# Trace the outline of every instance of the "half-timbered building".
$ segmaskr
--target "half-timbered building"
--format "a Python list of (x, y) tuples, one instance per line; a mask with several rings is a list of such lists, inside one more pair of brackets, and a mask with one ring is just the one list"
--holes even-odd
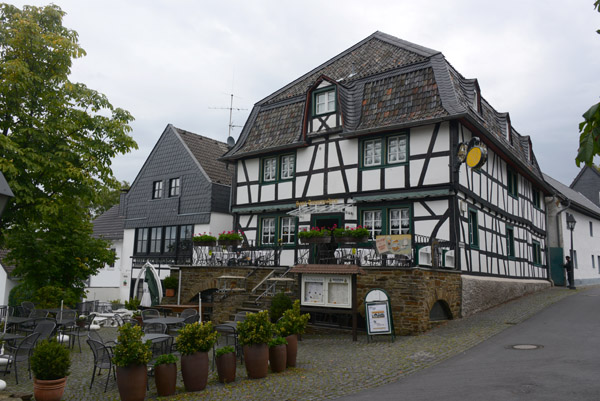
[[(349, 257), (364, 268), (370, 266), (439, 268), (462, 273), (462, 277), (547, 280), (545, 195), (551, 193), (538, 167), (530, 138), (517, 132), (508, 113), (497, 112), (484, 97), (477, 80), (465, 78), (447, 61), (442, 53), (377, 32), (263, 99), (255, 105), (236, 144), (221, 159), (233, 164), (232, 209), (236, 228), (243, 230), (249, 242), (261, 247), (279, 247), (282, 266), (315, 261), (310, 249), (299, 246), (297, 232), (311, 227), (362, 226), (370, 230), (369, 242), (349, 249), (329, 249), (337, 257)], [(375, 249), (376, 237), (409, 234), (412, 248), (409, 259), (379, 255)], [(466, 152), (478, 148), (476, 163), (462, 163)]]

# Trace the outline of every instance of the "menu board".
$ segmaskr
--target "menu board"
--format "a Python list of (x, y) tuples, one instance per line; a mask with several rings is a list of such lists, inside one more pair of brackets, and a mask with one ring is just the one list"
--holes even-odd
[(369, 330), (370, 334), (388, 334), (392, 331), (390, 329), (388, 304), (386, 301), (381, 303), (373, 303), (367, 305), (367, 309), (369, 324)]
[(412, 238), (410, 234), (404, 234), (400, 235), (385, 235), (376, 237), (376, 247), (379, 254), (409, 255), (411, 255), (412, 249)]

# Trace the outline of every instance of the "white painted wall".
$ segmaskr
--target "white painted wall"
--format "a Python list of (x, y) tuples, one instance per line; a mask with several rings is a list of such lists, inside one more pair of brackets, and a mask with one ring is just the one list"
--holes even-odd
[[(560, 222), (563, 241), (563, 252), (565, 256), (569, 255), (571, 232), (567, 229), (566, 222), (566, 213), (573, 214), (576, 221), (575, 228), (573, 232), (573, 249), (576, 251), (577, 263), (574, 270), (574, 274), (576, 285), (587, 284), (595, 284), (600, 283), (600, 270), (598, 265), (600, 253), (600, 220), (596, 219), (570, 209), (560, 214)], [(593, 236), (590, 235), (589, 222), (591, 221), (593, 225)], [(592, 265), (592, 255), (595, 259)]]
[(17, 284), (17, 282), (9, 279), (4, 267), (0, 263), (0, 299), (1, 305), (8, 305), (8, 299), (10, 292)]

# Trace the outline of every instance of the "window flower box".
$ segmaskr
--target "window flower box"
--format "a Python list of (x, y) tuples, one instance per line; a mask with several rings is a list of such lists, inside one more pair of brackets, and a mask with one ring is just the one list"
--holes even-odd
[(314, 227), (309, 230), (305, 229), (299, 232), (298, 235), (301, 243), (316, 244), (322, 244), (331, 242), (331, 231), (327, 229), (323, 228)]
[(193, 237), (193, 242), (194, 246), (216, 246), (217, 242), (217, 238), (209, 234), (204, 233), (202, 234), (198, 234), (194, 236)]
[(229, 231), (219, 234), (219, 241), (219, 245), (224, 246), (238, 246), (242, 244), (243, 240), (243, 233), (235, 231)]
[(356, 227), (335, 228), (333, 232), (334, 238), (337, 243), (358, 243), (367, 242), (369, 238), (369, 230), (360, 226)]

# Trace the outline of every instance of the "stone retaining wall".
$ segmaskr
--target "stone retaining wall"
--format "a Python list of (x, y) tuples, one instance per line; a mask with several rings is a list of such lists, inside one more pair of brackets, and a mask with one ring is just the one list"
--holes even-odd
[(551, 286), (550, 281), (541, 280), (500, 278), (484, 276), (474, 276), (462, 274), (462, 317), (466, 317), (519, 297), (545, 289)]

